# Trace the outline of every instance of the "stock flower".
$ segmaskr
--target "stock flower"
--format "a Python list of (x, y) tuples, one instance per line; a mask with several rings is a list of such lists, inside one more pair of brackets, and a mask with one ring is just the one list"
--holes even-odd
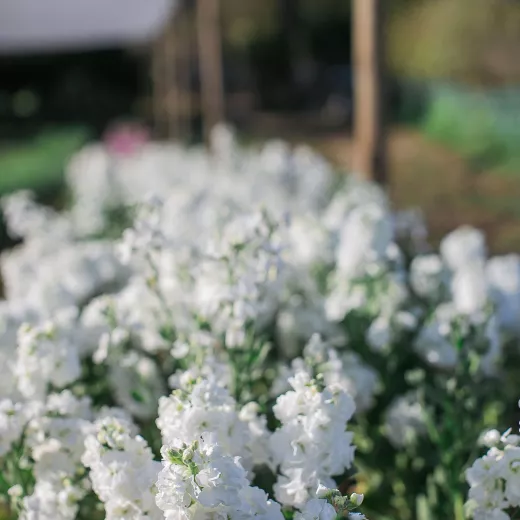
[(151, 520), (164, 518), (155, 503), (154, 490), (160, 468), (160, 463), (154, 461), (152, 453), (145, 440), (139, 436), (132, 436), (127, 424), (111, 417), (107, 417), (96, 422), (94, 432), (85, 439), (85, 451), (82, 458), (83, 463), (90, 469), (90, 478), (94, 491), (105, 506), (107, 520), (114, 519), (132, 519), (136, 520), (146, 518)]
[[(231, 129), (222, 127), (212, 133), (213, 153), (172, 143), (143, 143), (138, 154), (119, 158), (102, 146), (90, 145), (71, 160), (66, 176), (73, 203), (61, 213), (40, 205), (26, 192), (2, 201), (9, 230), (24, 242), (0, 256), (6, 299), (0, 305), (0, 453), (9, 499), (25, 520), (71, 519), (103, 508), (106, 519), (283, 520), (283, 513), (299, 520), (359, 519), (360, 496), (343, 497), (334, 487), (352, 466), (355, 448), (349, 425), (354, 412), (360, 417), (355, 426), (363, 432), (368, 421), (376, 436), (363, 441), (361, 456), (385, 434), (396, 449), (408, 449), (426, 430), (419, 390), (405, 391), (396, 377), (385, 374), (416, 359), (426, 377), (414, 383), (457, 376), (462, 356), (482, 364), (478, 377), (491, 384), (508, 350), (504, 342), (520, 338), (520, 259), (515, 255), (488, 258), (483, 234), (474, 228), (461, 227), (443, 239), (439, 254), (425, 253), (425, 229), (414, 214), (395, 213), (380, 187), (348, 177), (337, 183), (333, 167), (309, 149), (272, 140), (259, 150), (239, 147)], [(467, 470), (470, 514), (477, 520), (503, 520), (511, 507), (520, 507), (518, 437), (493, 431), (482, 437), (490, 451)], [(250, 483), (253, 477), (261, 483), (272, 481), (275, 500)], [(153, 458), (162, 440), (162, 464)], [(486, 411), (490, 397), (476, 403)], [(383, 456), (379, 473), (389, 468)], [(91, 507), (93, 492), (101, 503)], [(371, 422), (380, 415), (384, 424)]]
[(485, 239), (482, 233), (478, 230), (469, 226), (463, 226), (450, 233), (441, 241), (440, 248), (441, 254), (446, 265), (453, 271), (458, 271), (473, 263), (477, 263), (481, 262), (485, 259), (486, 253)]
[(205, 433), (188, 445), (175, 440), (173, 444), (162, 446), (163, 466), (158, 478), (156, 499), (158, 507), (165, 512), (167, 518), (192, 519), (212, 518), (221, 519), (229, 518), (239, 520), (253, 518), (265, 520), (282, 520), (283, 516), (279, 505), (269, 500), (262, 490), (251, 487), (244, 470), (240, 464), (238, 457), (233, 457), (222, 452), (213, 435)]
[(275, 496), (281, 503), (299, 507), (312, 497), (319, 483), (335, 487), (332, 477), (342, 474), (352, 463), (355, 448), (351, 445), (353, 434), (346, 431), (346, 427), (355, 410), (354, 402), (350, 396), (336, 386), (326, 387), (322, 392), (306, 372), (301, 371), (289, 379), (292, 389), (278, 398), (272, 410), (282, 425), (271, 435), (270, 444), (275, 464), (279, 467), (280, 475), (275, 486)]

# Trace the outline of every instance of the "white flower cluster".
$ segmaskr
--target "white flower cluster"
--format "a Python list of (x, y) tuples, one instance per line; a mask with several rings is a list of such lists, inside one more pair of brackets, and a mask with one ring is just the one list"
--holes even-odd
[[(259, 150), (240, 148), (228, 128), (218, 128), (214, 135), (214, 153), (172, 144), (147, 143), (130, 157), (114, 156), (102, 146), (87, 147), (72, 161), (66, 176), (74, 203), (62, 213), (43, 207), (25, 192), (2, 201), (9, 230), (23, 242), (0, 256), (5, 299), (0, 302), (0, 458), (0, 493), (14, 517), (43, 520), (83, 518), (260, 519), (294, 518), (301, 520), (363, 517), (354, 511), (360, 499), (333, 490), (348, 483), (354, 459), (354, 431), (377, 417), (387, 424), (373, 425), (398, 449), (406, 448), (427, 431), (423, 406), (413, 385), (395, 379), (395, 366), (410, 369), (410, 359), (432, 374), (456, 374), (461, 362), (479, 356), (478, 376), (486, 380), (501, 374), (505, 341), (520, 338), (520, 256), (487, 258), (483, 235), (470, 227), (456, 230), (442, 241), (440, 255), (425, 251), (424, 225), (414, 213), (395, 214), (379, 187), (350, 178), (338, 180), (332, 167), (306, 147), (291, 148), (282, 142), (269, 142)], [(367, 445), (379, 439), (359, 439)]]
[(510, 520), (513, 516), (513, 511), (520, 507), (520, 435), (511, 434), (511, 429), (502, 435), (496, 430), (490, 430), (483, 435), (482, 442), (490, 448), (483, 457), (476, 459), (472, 466), (466, 471), (466, 478), (470, 486), (466, 507), (469, 515), (475, 520)]
[(99, 420), (94, 424), (95, 432), (86, 438), (82, 461), (86, 468), (90, 468), (90, 478), (94, 491), (104, 504), (107, 520), (140, 519), (159, 519), (164, 518), (155, 503), (155, 485), (160, 467), (160, 463), (153, 460), (153, 455), (145, 440), (140, 436), (132, 436), (131, 425), (112, 417), (108, 417)]
[(283, 504), (301, 507), (312, 497), (320, 483), (329, 487), (335, 487), (336, 483), (330, 477), (342, 475), (352, 464), (354, 453), (352, 442), (353, 434), (344, 428), (356, 409), (354, 403), (350, 396), (337, 387), (327, 387), (322, 391), (306, 372), (299, 372), (288, 380), (293, 389), (279, 397), (272, 411), (282, 425), (270, 437), (270, 445), (273, 452), (275, 464), (279, 467), (280, 475), (275, 486), (275, 496)]
[(30, 519), (55, 517), (65, 520), (71, 520), (76, 518), (81, 500), (88, 492), (89, 484), (84, 477), (85, 472), (81, 459), (84, 449), (84, 441), (90, 430), (92, 414), (90, 398), (77, 398), (67, 391), (49, 395), (44, 403), (32, 403), (32, 416), (25, 426), (24, 446), (26, 451), (25, 455), (33, 465), (32, 471), (36, 482), (32, 493), (23, 499), (22, 518)]
[(210, 431), (217, 442), (229, 455), (238, 456), (242, 459), (242, 465), (250, 471), (254, 465), (269, 464), (269, 454), (265, 445), (268, 432), (265, 423), (265, 419), (256, 415), (254, 407), (255, 403), (251, 403), (240, 410), (236, 402), (231, 396), (226, 388), (220, 386), (213, 380), (203, 380), (189, 381), (184, 388), (175, 390), (169, 397), (160, 397), (159, 402), (159, 408), (157, 424), (161, 432), (163, 444), (168, 445), (175, 441), (188, 444), (205, 432)]
[(257, 487), (251, 487), (245, 471), (240, 464), (238, 457), (233, 457), (225, 453), (215, 441), (212, 434), (204, 434), (188, 445), (177, 442), (162, 447), (163, 465), (157, 484), (157, 506), (165, 512), (165, 518), (174, 520), (206, 518), (239, 519), (283, 520), (280, 505), (268, 499), (266, 493)]
[(378, 388), (378, 374), (374, 369), (363, 363), (358, 355), (353, 352), (338, 352), (330, 342), (323, 341), (320, 335), (315, 333), (310, 338), (303, 350), (303, 357), (294, 359), (289, 367), (280, 369), (277, 379), (274, 383), (272, 389), (276, 395), (288, 389), (289, 378), (301, 370), (315, 375), (319, 374), (322, 380), (326, 385), (340, 388), (354, 399), (357, 411), (364, 411), (370, 408)]

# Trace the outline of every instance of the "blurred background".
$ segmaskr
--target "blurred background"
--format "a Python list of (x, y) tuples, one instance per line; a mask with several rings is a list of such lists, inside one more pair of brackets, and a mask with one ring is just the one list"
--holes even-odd
[[(70, 156), (89, 140), (109, 139), (114, 125), (124, 124), (143, 138), (178, 139), (189, 145), (203, 141), (208, 116), (219, 114), (237, 128), (241, 141), (252, 144), (272, 137), (311, 144), (342, 170), (352, 170), (355, 69), (352, 58), (353, 15), (350, 0), (88, 0), (0, 0), (0, 195), (22, 188), (34, 189), (42, 200), (59, 204), (64, 169)], [(434, 240), (462, 222), (484, 228), (494, 252), (520, 251), (520, 2), (513, 0), (392, 0), (384, 3), (383, 46), (387, 72), (385, 104), (388, 121), (388, 189), (397, 208), (419, 206), (424, 212)], [(221, 100), (210, 97), (222, 86)], [(4, 247), (8, 240), (3, 230), (0, 242)]]

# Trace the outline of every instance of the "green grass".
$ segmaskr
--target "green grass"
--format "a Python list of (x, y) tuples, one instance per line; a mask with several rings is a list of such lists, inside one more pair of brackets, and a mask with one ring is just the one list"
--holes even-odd
[(493, 168), (505, 173), (517, 173), (520, 162), (520, 152), (518, 145), (520, 138), (520, 129), (517, 122), (520, 115), (520, 89), (504, 89), (495, 91), (481, 92), (452, 87), (442, 87), (432, 90), (433, 98), (423, 124), (426, 135), (459, 153), (473, 164), (476, 170)]
[(30, 141), (20, 144), (0, 145), (0, 195), (21, 189), (30, 189), (35, 191), (46, 190), (52, 187), (57, 187), (62, 183), (64, 168), (71, 155), (88, 140), (88, 131), (84, 128), (67, 128), (56, 130), (48, 130), (43, 132)]

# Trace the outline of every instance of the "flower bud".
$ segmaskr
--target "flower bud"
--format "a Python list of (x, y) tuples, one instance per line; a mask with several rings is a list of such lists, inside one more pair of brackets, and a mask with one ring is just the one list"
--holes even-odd
[(358, 506), (360, 506), (362, 503), (364, 499), (364, 494), (352, 493), (350, 497), (350, 501), (353, 505)]

